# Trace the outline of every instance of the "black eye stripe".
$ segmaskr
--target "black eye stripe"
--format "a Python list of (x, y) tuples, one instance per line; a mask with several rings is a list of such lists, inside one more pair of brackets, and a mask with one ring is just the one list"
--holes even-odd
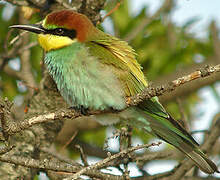
[(71, 30), (63, 28), (56, 28), (54, 29), (49, 29), (51, 30), (45, 29), (44, 30), (46, 31), (45, 34), (51, 34), (61, 36), (66, 36), (72, 39), (74, 39), (76, 36), (76, 32), (75, 30)]

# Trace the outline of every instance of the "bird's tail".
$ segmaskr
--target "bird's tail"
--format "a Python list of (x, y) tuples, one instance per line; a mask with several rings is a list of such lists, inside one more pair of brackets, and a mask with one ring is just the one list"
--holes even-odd
[(219, 172), (215, 164), (199, 149), (199, 145), (187, 131), (175, 120), (170, 116), (166, 117), (162, 117), (151, 113), (146, 113), (151, 117), (146, 119), (149, 121), (150, 118), (150, 125), (151, 129), (155, 135), (172, 145), (184, 153), (191, 159), (192, 159), (199, 168), (206, 173), (211, 174), (217, 172)]
[(219, 172), (216, 166), (202, 151), (198, 148), (196, 148), (196, 149), (190, 152), (186, 153), (187, 156), (192, 159), (199, 168), (206, 173), (211, 174), (217, 172)]

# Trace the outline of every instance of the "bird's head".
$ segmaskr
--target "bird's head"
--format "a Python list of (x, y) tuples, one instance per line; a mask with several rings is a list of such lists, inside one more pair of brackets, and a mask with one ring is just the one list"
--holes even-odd
[(59, 11), (53, 12), (47, 15), (42, 24), (36, 25), (14, 25), (10, 27), (12, 28), (16, 28), (26, 30), (38, 34), (38, 38), (40, 45), (45, 49), (43, 50), (48, 51), (61, 48), (70, 45), (75, 42), (85, 42), (93, 40), (97, 36), (99, 31), (95, 27), (92, 23), (85, 15), (75, 12), (71, 10), (63, 10)]

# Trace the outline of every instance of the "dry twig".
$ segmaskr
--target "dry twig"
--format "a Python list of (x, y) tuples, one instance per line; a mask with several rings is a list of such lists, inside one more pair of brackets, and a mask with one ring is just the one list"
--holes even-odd
[(85, 167), (89, 166), (89, 164), (88, 164), (86, 155), (83, 150), (81, 146), (79, 145), (75, 145), (75, 146), (80, 152), (81, 160), (82, 160)]
[(122, 0), (118, 2), (117, 2), (114, 8), (109, 11), (102, 19), (102, 21), (97, 23), (98, 24), (100, 24), (102, 22), (109, 16), (117, 10), (120, 6), (122, 2)]
[(71, 138), (66, 142), (60, 150), (61, 153), (70, 143), (71, 143), (78, 133), (78, 131), (75, 131)]
[(178, 87), (182, 85), (192, 81), (196, 79), (203, 78), (209, 76), (214, 73), (220, 72), (220, 64), (213, 66), (209, 66), (207, 65), (206, 67), (196, 71), (190, 74), (177, 79), (170, 82), (166, 85), (162, 85), (157, 87), (148, 87), (142, 92), (133, 97), (129, 98), (128, 97), (127, 104), (128, 106), (132, 106), (137, 105), (143, 101), (144, 99), (148, 99), (153, 97), (156, 96), (160, 96), (164, 94), (166, 92), (170, 92), (174, 90)]
[(94, 164), (84, 168), (78, 172), (76, 173), (72, 176), (65, 179), (66, 180), (74, 180), (78, 178), (86, 172), (94, 169), (98, 169), (102, 168), (105, 164), (117, 158), (122, 157), (132, 152), (140, 149), (147, 148), (154, 146), (158, 146), (162, 143), (160, 142), (156, 143), (140, 145), (137, 145), (139, 146), (129, 148), (118, 153), (114, 155), (108, 157)]

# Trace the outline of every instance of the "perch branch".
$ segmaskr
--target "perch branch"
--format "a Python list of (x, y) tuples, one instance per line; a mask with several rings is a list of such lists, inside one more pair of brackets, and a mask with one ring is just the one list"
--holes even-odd
[(59, 119), (68, 118), (74, 119), (80, 116), (80, 113), (77, 112), (69, 109), (66, 109), (62, 110), (61, 108), (61, 110), (54, 112), (45, 113), (40, 115), (33, 116), (33, 117), (25, 119), (22, 121), (17, 122), (13, 122), (7, 121), (8, 122), (6, 131), (8, 135), (12, 135), (16, 133), (21, 131), (22, 130), (26, 129), (32, 126), (32, 125), (41, 123)]
[(155, 87), (148, 87), (142, 92), (133, 97), (128, 98), (127, 103), (128, 106), (135, 106), (142, 102), (143, 100), (152, 98), (152, 97), (156, 96), (160, 96), (164, 94), (166, 92), (170, 92), (174, 90), (178, 87), (184, 84), (192, 81), (196, 79), (203, 78), (215, 73), (220, 72), (220, 64), (213, 66), (209, 66), (207, 65), (206, 67), (196, 71), (190, 74), (177, 79), (170, 82), (166, 85), (163, 85)]
[[(220, 71), (220, 64), (219, 64), (215, 66), (207, 66), (190, 74), (177, 79), (165, 85), (154, 87), (148, 87), (142, 92), (133, 97), (128, 98), (127, 101), (127, 107), (131, 106), (135, 106), (139, 104), (144, 100), (149, 99), (155, 96), (159, 96), (164, 94), (164, 93), (173, 91), (174, 90), (178, 87), (184, 84), (192, 81), (199, 78), (203, 78), (209, 76), (216, 73)], [(70, 109), (62, 109), (60, 110), (55, 112), (51, 112), (38, 115), (28, 118), (24, 119), (23, 121), (15, 122), (14, 121), (10, 122), (10, 120), (4, 120), (8, 122), (7, 124), (7, 128), (5, 129), (8, 135), (12, 135), (23, 130), (28, 128), (34, 125), (34, 124), (38, 124), (44, 122), (53, 121), (59, 119), (67, 118), (70, 119), (74, 119), (82, 115), (80, 112), (74, 111)], [(92, 115), (104, 113), (109, 113), (109, 111), (90, 111), (89, 110), (88, 115)]]

